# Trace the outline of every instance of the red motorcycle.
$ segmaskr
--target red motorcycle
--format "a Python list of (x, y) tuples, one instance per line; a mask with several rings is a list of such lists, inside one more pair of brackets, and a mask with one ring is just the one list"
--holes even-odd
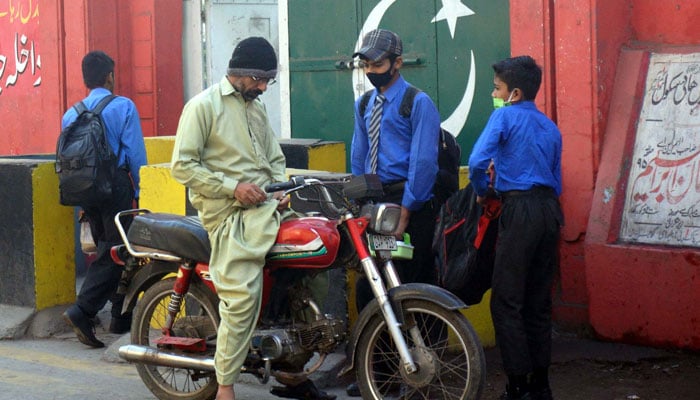
[[(299, 177), (264, 188), (267, 192), (286, 191), (318, 204), (332, 218), (315, 216), (295, 218), (282, 222), (276, 242), (268, 254), (264, 272), (263, 307), (242, 372), (254, 374), (264, 384), (272, 377), (283, 383), (302, 382), (322, 364), (329, 353), (346, 344), (347, 360), (339, 375), (354, 371), (363, 399), (409, 398), (438, 399), (478, 399), (485, 381), (485, 361), (482, 347), (472, 327), (460, 310), (467, 306), (445, 289), (422, 283), (401, 284), (391, 258), (411, 249), (392, 236), (400, 217), (400, 206), (393, 204), (372, 202), (382, 194), (381, 185), (375, 175), (364, 175), (345, 182), (341, 191), (337, 185)], [(187, 217), (138, 209), (121, 212), (114, 218), (125, 244), (112, 248), (112, 257), (125, 268), (120, 288), (127, 294), (123, 311), (133, 311), (131, 343), (118, 349), (121, 357), (135, 364), (141, 379), (158, 399), (214, 399), (217, 387), (213, 357), (219, 320), (217, 295), (208, 271), (210, 245), (207, 234), (196, 217)], [(310, 278), (331, 268), (357, 268), (368, 277), (374, 296), (373, 301), (363, 309), (347, 338), (344, 320), (323, 313), (305, 284)], [(129, 230), (125, 232), (121, 220), (128, 215), (134, 215)], [(309, 365), (314, 354), (319, 355), (313, 365)]]

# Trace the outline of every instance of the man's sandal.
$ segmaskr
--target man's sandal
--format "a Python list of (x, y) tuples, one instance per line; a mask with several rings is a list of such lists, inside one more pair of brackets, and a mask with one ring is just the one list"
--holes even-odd
[(270, 391), (270, 393), (279, 397), (303, 400), (335, 400), (337, 396), (318, 389), (314, 383), (310, 380), (307, 380), (296, 386), (273, 386)]

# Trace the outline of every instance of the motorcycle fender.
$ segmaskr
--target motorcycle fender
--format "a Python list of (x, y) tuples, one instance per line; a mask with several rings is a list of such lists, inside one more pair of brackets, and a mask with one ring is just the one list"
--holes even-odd
[(129, 284), (125, 297), (122, 309), (122, 314), (132, 311), (136, 304), (140, 293), (144, 291), (168, 274), (177, 273), (179, 266), (173, 263), (158, 261), (154, 261), (140, 268), (134, 276)]
[[(413, 299), (418, 299), (428, 301), (450, 310), (457, 310), (469, 308), (466, 304), (456, 296), (450, 292), (442, 288), (436, 286), (423, 283), (408, 283), (389, 290), (389, 297), (398, 319), (402, 320), (402, 310), (398, 309), (404, 300)], [(342, 376), (354, 369), (355, 355), (355, 350), (361, 334), (372, 317), (376, 314), (381, 313), (377, 300), (373, 299), (361, 312), (351, 332), (346, 352), (348, 362), (338, 374), (338, 377)]]

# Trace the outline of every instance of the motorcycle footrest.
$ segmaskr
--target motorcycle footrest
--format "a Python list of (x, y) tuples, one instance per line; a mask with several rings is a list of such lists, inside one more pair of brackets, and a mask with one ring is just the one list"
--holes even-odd
[(159, 347), (167, 346), (176, 348), (184, 351), (197, 352), (202, 352), (206, 350), (206, 342), (204, 338), (192, 338), (184, 337), (166, 336), (162, 336), (153, 342)]

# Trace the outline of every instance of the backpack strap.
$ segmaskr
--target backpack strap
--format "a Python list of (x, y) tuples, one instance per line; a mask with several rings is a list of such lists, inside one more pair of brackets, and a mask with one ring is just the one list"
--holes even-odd
[[(99, 101), (95, 108), (91, 111), (100, 117), (100, 120), (102, 120), (101, 113), (108, 104), (117, 96), (113, 94), (109, 94)], [(87, 109), (83, 101), (81, 101), (74, 106), (79, 115)], [(116, 153), (116, 162), (118, 163), (121, 153), (121, 142), (120, 140), (118, 150)], [(111, 153), (113, 150), (106, 140), (107, 145)], [(107, 134), (106, 127), (103, 133)]]
[[(440, 128), (440, 143), (443, 149), (443, 150), (447, 148), (448, 147), (446, 135), (452, 135), (444, 129), (442, 128)], [(460, 151), (461, 154), (461, 149), (459, 149)]]
[(73, 106), (73, 108), (76, 112), (78, 116), (79, 115), (88, 110), (83, 101), (80, 101)]
[(100, 115), (104, 108), (116, 97), (113, 93), (109, 95), (104, 97), (97, 105), (93, 110), (93, 113)]
[(369, 90), (362, 95), (359, 106), (360, 116), (364, 116), (370, 98), (373, 91), (374, 90)]
[[(401, 102), (399, 110), (399, 114), (405, 118), (410, 118), (412, 110), (413, 103), (416, 96), (421, 90), (411, 85), (409, 85), (405, 92)], [(363, 116), (365, 112), (369, 102), (371, 95), (374, 90), (369, 90), (362, 95), (359, 106), (360, 115)]]
[(405, 118), (410, 118), (412, 110), (414, 100), (416, 96), (421, 90), (411, 85), (409, 85), (405, 92), (401, 102), (399, 110), (399, 114)]
[[(117, 96), (113, 94), (109, 94), (102, 99), (96, 106), (92, 111), (92, 112), (100, 117), (100, 120), (102, 120), (101, 113), (106, 106)], [(116, 153), (116, 162), (118, 168), (118, 165), (121, 153), (121, 139), (118, 142), (118, 150)], [(106, 137), (107, 133), (106, 126), (104, 129), (105, 137), (105, 141), (110, 150), (113, 152), (113, 150), (109, 144)]]
[[(117, 96), (113, 94), (109, 94), (111, 95), (106, 96), (102, 99), (100, 101), (97, 105), (93, 110), (93, 112), (99, 115), (106, 106), (110, 102)], [(81, 102), (76, 103), (73, 107), (78, 116), (84, 112), (89, 111), (83, 101), (79, 101)]]

